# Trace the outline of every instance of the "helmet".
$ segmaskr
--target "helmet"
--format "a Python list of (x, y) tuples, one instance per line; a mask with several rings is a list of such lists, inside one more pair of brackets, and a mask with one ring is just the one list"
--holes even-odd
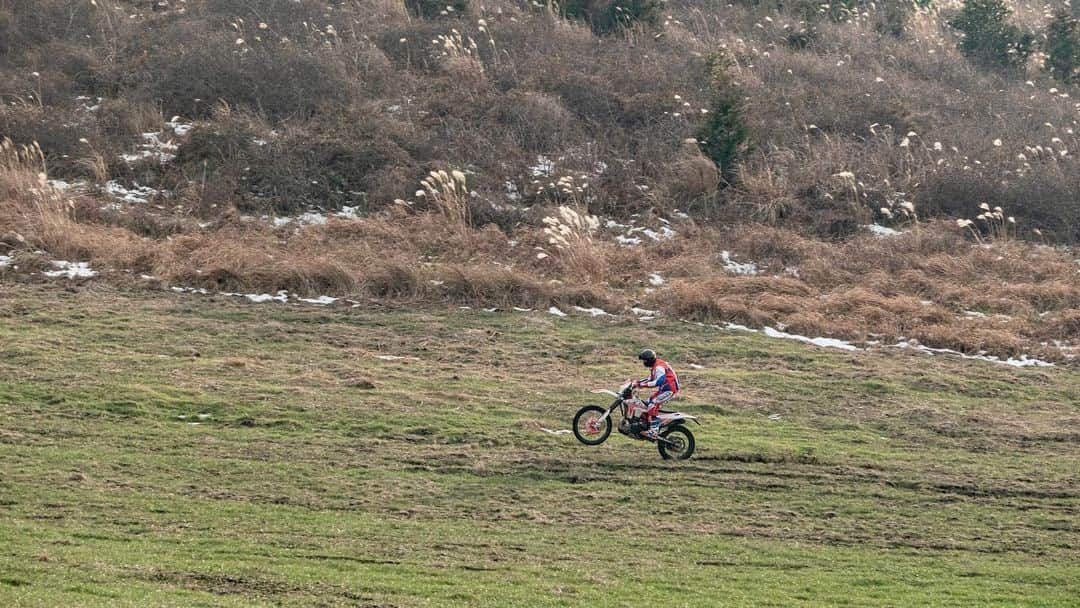
[(639, 353), (638, 357), (643, 363), (644, 367), (651, 368), (654, 364), (657, 358), (654, 351), (650, 349), (644, 349)]

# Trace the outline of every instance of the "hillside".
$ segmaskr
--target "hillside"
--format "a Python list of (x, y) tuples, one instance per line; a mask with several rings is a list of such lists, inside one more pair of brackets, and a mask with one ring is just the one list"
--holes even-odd
[[(611, 606), (636, 604), (772, 606), (1073, 606), (1078, 595), (1080, 374), (1065, 367), (1025, 369), (894, 350), (851, 352), (696, 326), (523, 313), (247, 303), (235, 298), (122, 290), (97, 284), (89, 288), (7, 285), (0, 295), (0, 456), (5, 464), (0, 482), (0, 604), (7, 606)], [(686, 391), (678, 407), (702, 416), (697, 455), (685, 463), (665, 463), (650, 447), (617, 437), (597, 449), (540, 430), (565, 428), (590, 387), (610, 386), (639, 369), (632, 355), (642, 343), (654, 344), (682, 372)], [(550, 382), (571, 369), (575, 382)]]
[[(764, 327), (861, 343), (909, 343), (977, 355), (1069, 362), (1080, 341), (1080, 267), (1071, 246), (1079, 235), (1075, 89), (1066, 51), (1080, 48), (1080, 30), (1038, 3), (1012, 2), (993, 28), (958, 30), (959, 2), (838, 2), (571, 2), (554, 12), (540, 3), (456, 1), (452, 3), (247, 0), (44, 2), (4, 0), (0, 9), (0, 137), (9, 138), (0, 160), (0, 271), (6, 280), (30, 281), (79, 263), (111, 284), (247, 293), (359, 298), (501, 308), (594, 307), (618, 315), (649, 309), (669, 318)], [(1003, 40), (1004, 56), (962, 44)]]

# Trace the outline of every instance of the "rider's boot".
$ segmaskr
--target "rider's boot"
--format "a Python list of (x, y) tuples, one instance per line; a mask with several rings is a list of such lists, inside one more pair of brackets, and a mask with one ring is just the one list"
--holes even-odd
[(660, 420), (658, 416), (652, 416), (649, 425), (649, 427), (641, 431), (640, 436), (650, 439), (657, 439), (659, 435)]

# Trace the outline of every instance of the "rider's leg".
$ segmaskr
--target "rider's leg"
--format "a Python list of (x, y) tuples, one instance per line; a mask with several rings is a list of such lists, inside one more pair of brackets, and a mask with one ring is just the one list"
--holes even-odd
[(644, 427), (640, 435), (654, 438), (658, 436), (660, 426), (659, 411), (661, 406), (672, 399), (674, 393), (670, 391), (663, 391), (652, 396), (647, 402), (649, 408), (643, 417)]

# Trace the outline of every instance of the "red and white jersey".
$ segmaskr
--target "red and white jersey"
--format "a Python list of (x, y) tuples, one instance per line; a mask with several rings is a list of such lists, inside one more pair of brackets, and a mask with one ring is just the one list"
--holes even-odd
[(668, 392), (677, 393), (680, 387), (677, 375), (667, 362), (658, 358), (651, 367), (650, 376), (638, 382), (642, 386), (656, 388), (657, 393)]

